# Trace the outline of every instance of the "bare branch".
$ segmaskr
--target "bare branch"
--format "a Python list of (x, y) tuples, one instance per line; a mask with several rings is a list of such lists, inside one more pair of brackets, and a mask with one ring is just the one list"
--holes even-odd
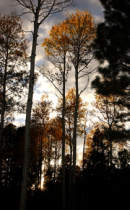
[(79, 79), (85, 76), (87, 76), (94, 72), (100, 65), (96, 67), (92, 70), (84, 74), (77, 78)]
[(61, 95), (63, 95), (61, 91), (59, 89), (54, 83), (53, 80), (52, 80), (44, 73), (43, 73), (41, 69), (39, 71), (43, 76), (47, 78), (48, 81), (49, 79), (49, 83), (50, 81), (53, 85), (58, 91)]
[(23, 32), (28, 33), (32, 33), (32, 35), (35, 34), (31, 31), (26, 31), (22, 29)]
[(88, 80), (83, 90), (80, 91), (79, 96), (83, 93), (88, 86), (89, 82), (89, 77), (88, 75)]
[(93, 59), (93, 55), (91, 58), (92, 59), (86, 59), (90, 61), (86, 62), (84, 60), (85, 66), (80, 70), (79, 70), (78, 74), (84, 70), (89, 64), (92, 60)]
[[(52, 11), (55, 4), (56, 0), (54, 0), (53, 3), (49, 9), (49, 11), (45, 17), (40, 21), (38, 25), (42, 25), (40, 24), (51, 14), (51, 10)], [(44, 2), (44, 1), (43, 0), (43, 2)]]
[[(54, 92), (50, 92), (58, 98), (58, 99), (62, 100), (55, 92), (53, 93)], [(62, 95), (63, 95), (63, 94), (62, 93)]]

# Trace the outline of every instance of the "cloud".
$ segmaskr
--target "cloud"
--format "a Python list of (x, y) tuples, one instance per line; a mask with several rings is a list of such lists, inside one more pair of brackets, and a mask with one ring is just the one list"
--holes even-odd
[(97, 24), (103, 22), (104, 22), (104, 17), (102, 17), (97, 15), (93, 15), (94, 19), (94, 22)]
[(15, 120), (14, 119), (13, 124), (17, 126), (17, 127), (22, 126), (26, 125), (25, 124), (25, 114), (14, 114)]

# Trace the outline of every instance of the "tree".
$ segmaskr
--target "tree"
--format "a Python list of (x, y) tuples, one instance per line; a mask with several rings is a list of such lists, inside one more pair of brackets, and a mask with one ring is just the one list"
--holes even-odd
[(28, 97), (26, 115), (26, 120), (25, 139), (24, 159), (23, 176), (23, 180), (22, 184), (21, 193), (20, 210), (25, 210), (26, 207), (27, 180), (29, 168), (29, 161), (30, 141), (30, 125), (31, 113), (32, 103), (33, 93), (34, 79), (35, 59), (36, 53), (36, 49), (38, 33), (39, 26), (45, 21), (47, 17), (51, 15), (59, 12), (73, 3), (73, 0), (61, 0), (63, 1), (56, 0), (52, 0), (48, 2), (48, 0), (37, 0), (36, 3), (32, 0), (14, 0), (12, 1), (18, 5), (21, 5), (25, 10), (24, 14), (31, 13), (33, 16), (34, 27), (33, 29), (34, 31), (32, 33), (33, 37), (32, 48), (30, 64), (30, 69), (29, 84)]
[(119, 168), (124, 169), (128, 167), (129, 165), (129, 151), (126, 149), (123, 150), (118, 152), (118, 167), (121, 167)]
[[(77, 121), (78, 99), (81, 93), (87, 88), (88, 82), (85, 81), (85, 86), (79, 93), (78, 82), (79, 78), (86, 77), (87, 77), (89, 82), (89, 76), (94, 70), (95, 69), (88, 70), (87, 68), (93, 58), (92, 53), (91, 43), (93, 39), (95, 36), (95, 27), (93, 23), (92, 16), (87, 12), (80, 12), (77, 10), (75, 14), (69, 15), (71, 14), (67, 14), (67, 18), (61, 23), (60, 22), (58, 26), (54, 26), (55, 29), (55, 35), (54, 32), (53, 34), (53, 38), (51, 42), (48, 42), (48, 39), (45, 41), (49, 43), (50, 50), (49, 51), (46, 47), (45, 49), (49, 55), (50, 52), (50, 55), (54, 53), (54, 56), (57, 57), (57, 52), (54, 51), (58, 49), (58, 54), (59, 56), (59, 52), (63, 54), (64, 53), (64, 49), (62, 44), (65, 43), (62, 41), (65, 41), (66, 47), (66, 52), (68, 52), (69, 56), (67, 56), (69, 61), (70, 61), (71, 65), (73, 64), (75, 71), (76, 94), (75, 116), (74, 129), (74, 148), (73, 159), (74, 165), (73, 171), (74, 175), (73, 178), (73, 182), (75, 182), (75, 178), (76, 158), (76, 139)], [(57, 37), (57, 33), (60, 37), (60, 39), (58, 36), (58, 44), (56, 39), (55, 36), (56, 33), (56, 37)], [(54, 50), (53, 49), (51, 53), (51, 47), (53, 44)], [(53, 76), (54, 81), (56, 77)], [(52, 33), (49, 34), (52, 36)], [(59, 64), (58, 69), (60, 66)], [(55, 43), (56, 40), (56, 45)]]
[[(70, 148), (70, 162), (73, 162), (72, 161), (72, 156), (73, 144), (73, 140), (74, 122), (74, 113), (76, 101), (76, 94), (75, 87), (69, 89), (65, 98), (65, 115), (66, 133), (66, 144), (68, 144)], [(87, 109), (87, 105), (89, 104), (83, 102), (81, 97), (79, 97), (78, 111), (77, 128), (77, 136), (82, 136), (84, 131), (83, 130), (83, 122), (85, 113)], [(60, 114), (62, 107), (62, 100), (59, 100), (58, 103), (57, 108), (56, 106), (56, 111)], [(71, 167), (71, 163), (70, 164)]]
[[(65, 207), (65, 84), (67, 80), (68, 71), (70, 70), (69, 66), (67, 62), (67, 55), (68, 43), (68, 39), (66, 35), (66, 29), (64, 25), (59, 23), (60, 24), (56, 25), (51, 29), (49, 34), (49, 38), (44, 39), (42, 46), (45, 47), (46, 57), (59, 71), (56, 73), (55, 74), (47, 70), (47, 72), (45, 72), (45, 67), (42, 72), (42, 73), (56, 88), (60, 93), (62, 96), (62, 130), (63, 128), (62, 137), (62, 192), (63, 210)], [(61, 92), (58, 87), (54, 84), (55, 80), (59, 82), (58, 83), (63, 85), (62, 87), (63, 91)]]
[[(69, 173), (69, 205), (71, 200), (71, 195), (72, 173), (72, 156), (74, 149), (73, 133), (74, 131), (74, 121), (75, 117), (74, 117), (76, 101), (76, 92), (74, 87), (70, 89), (69, 89), (66, 96), (66, 102), (65, 106), (66, 106), (65, 118), (66, 126), (66, 130), (68, 138), (68, 142), (70, 149), (70, 163), (69, 168), (70, 166)], [(82, 137), (84, 132), (83, 127), (84, 127), (83, 122), (86, 115), (87, 107), (88, 103), (84, 102), (83, 101), (81, 97), (79, 97), (78, 110), (77, 128), (77, 130), (76, 135)]]
[[(23, 111), (23, 108), (20, 103), (20, 99), (23, 95), (24, 93), (24, 89), (27, 85), (27, 80), (28, 82), (27, 76), (28, 72), (25, 70), (28, 58), (26, 52), (28, 45), (27, 39), (25, 39), (25, 35), (23, 32), (22, 27), (22, 23), (19, 17), (14, 13), (10, 14), (12, 15), (6, 15), (0, 16), (0, 26), (1, 24), (0, 31), (0, 65), (1, 63), (0, 72), (0, 98), (1, 108), (0, 112), (1, 116), (0, 137), (0, 149), (2, 145), (2, 136), (4, 125), (4, 121), (13, 118), (13, 112), (16, 111)], [(17, 99), (14, 98), (17, 97)]]
[[(92, 69), (88, 67), (93, 58), (92, 49), (91, 44), (96, 35), (95, 30), (96, 32), (96, 28), (93, 22), (93, 18), (89, 12), (87, 11), (83, 12), (79, 12), (78, 9), (75, 14), (68, 14), (66, 20), (65, 20), (67, 35), (69, 39), (69, 59), (73, 65), (75, 70), (75, 79), (76, 99), (74, 119), (74, 128), (73, 139), (74, 143), (73, 158), (73, 183), (77, 182), (76, 181), (76, 145), (77, 127), (78, 109), (79, 97), (83, 91), (87, 88), (89, 80), (89, 77), (91, 74), (95, 69), (92, 70)], [(79, 79), (84, 77), (87, 78), (87, 83), (85, 80), (85, 85), (83, 89), (79, 92)]]
[[(70, 166), (69, 183), (69, 194), (71, 194), (70, 190), (71, 188), (71, 180), (72, 162), (72, 157), (74, 145), (73, 139), (74, 123), (74, 115), (76, 100), (76, 92), (74, 87), (69, 89), (65, 98), (65, 120), (66, 130), (65, 128), (66, 133), (65, 138), (66, 136), (66, 144), (69, 145), (70, 153), (70, 163), (69, 168)], [(89, 104), (83, 102), (81, 97), (79, 97), (78, 112), (77, 127), (77, 131), (76, 135), (81, 137), (82, 136), (84, 131), (83, 130), (83, 122), (85, 113), (87, 109), (87, 105)], [(60, 113), (62, 109), (62, 100), (59, 100), (56, 109), (58, 113)], [(70, 195), (69, 196), (70, 198)]]
[(0, 182), (1, 186), (3, 181), (4, 185), (5, 188), (10, 187), (11, 183), (12, 182), (14, 177), (12, 172), (16, 170), (11, 170), (14, 168), (16, 168), (16, 159), (15, 154), (17, 146), (16, 130), (16, 126), (15, 126), (11, 123), (4, 127), (3, 132), (3, 147), (1, 153), (1, 167)]
[(107, 139), (106, 141), (104, 134), (104, 130), (100, 124), (98, 124), (92, 128), (89, 132), (86, 137), (86, 143), (85, 158), (87, 165), (87, 169), (95, 169), (95, 168), (104, 164), (108, 164), (108, 157), (109, 149), (108, 151), (109, 143)]
[[(56, 88), (62, 96), (62, 130), (63, 128), (62, 137), (62, 193), (63, 207), (64, 210), (65, 206), (65, 84), (67, 80), (67, 76), (70, 69), (70, 68), (67, 61), (67, 57), (68, 45), (69, 41), (66, 35), (66, 29), (64, 25), (64, 23), (59, 24), (52, 27), (49, 34), (49, 38), (44, 39), (42, 46), (45, 47), (46, 57), (59, 71), (56, 73), (55, 74), (49, 71), (45, 72), (43, 69), (43, 74)], [(56, 80), (61, 85), (62, 83), (62, 87), (63, 91), (61, 92), (54, 83)]]
[(18, 128), (14, 125), (11, 123), (10, 123), (6, 125), (3, 130), (3, 146), (1, 152), (1, 173), (0, 177), (1, 185), (2, 187), (2, 183), (4, 183), (3, 187), (4, 185), (5, 190), (13, 189), (14, 191), (17, 190), (18, 192), (22, 177), (21, 173), (22, 169), (23, 157), (23, 146), (22, 142), (24, 133), (24, 128)]
[[(50, 136), (51, 140), (51, 159), (54, 160), (54, 171), (53, 169), (54, 175), (54, 182), (56, 181), (57, 175), (57, 160), (59, 163), (59, 158), (60, 160), (62, 156), (61, 152), (62, 148), (62, 139), (63, 135), (62, 122), (62, 118), (60, 116), (56, 116), (56, 117), (51, 119), (49, 124), (49, 128), (48, 132)], [(50, 159), (49, 162), (50, 164)], [(59, 164), (58, 165), (59, 167)]]
[(122, 115), (122, 120), (127, 121), (129, 116), (130, 100), (129, 101), (130, 93), (130, 85), (129, 87), (130, 81), (130, 57), (129, 53), (130, 45), (130, 30), (128, 26), (130, 19), (129, 8), (130, 10), (130, 5), (128, 0), (123, 1), (119, 0), (100, 0), (104, 8), (105, 20), (104, 22), (99, 24), (97, 28), (97, 36), (94, 42), (93, 47), (95, 52), (95, 58), (99, 60), (100, 64), (106, 64), (97, 69), (100, 74), (92, 83), (92, 87), (96, 89), (97, 93), (105, 95), (105, 96), (112, 95), (116, 97), (119, 97), (118, 104), (120, 104), (126, 108), (127, 108), (127, 112)]
[[(49, 116), (51, 112), (52, 108), (52, 102), (48, 100), (48, 95), (44, 95), (46, 94), (42, 95), (40, 102), (37, 103), (35, 107), (36, 108), (33, 108), (31, 124), (31, 133), (32, 138), (35, 138), (35, 140), (38, 152), (38, 160), (37, 162), (39, 163), (38, 168), (38, 174), (40, 174), (40, 176), (38, 176), (38, 186), (39, 184), (41, 189), (42, 168), (43, 162), (43, 161), (46, 155), (46, 152), (45, 152), (47, 145), (47, 130), (49, 120)], [(35, 146), (34, 149), (36, 150)]]
[(113, 150), (112, 145), (114, 141), (116, 142), (120, 140), (125, 140), (125, 136), (126, 137), (122, 131), (123, 126), (124, 127), (123, 123), (120, 118), (122, 112), (122, 115), (124, 111), (125, 111), (123, 106), (118, 104), (118, 97), (112, 96), (114, 95), (104, 96), (100, 94), (95, 94), (95, 97), (96, 101), (92, 103), (94, 107), (94, 108), (91, 114), (94, 113), (94, 117), (95, 115), (101, 121), (102, 125), (104, 128), (104, 135), (106, 135), (106, 139), (109, 141), (110, 147), (110, 165), (112, 165), (112, 158)]

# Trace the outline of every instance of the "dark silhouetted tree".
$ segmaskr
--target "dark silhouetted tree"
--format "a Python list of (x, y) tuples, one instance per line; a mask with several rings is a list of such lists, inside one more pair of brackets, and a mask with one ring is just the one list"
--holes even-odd
[(94, 42), (93, 46), (95, 53), (95, 58), (99, 59), (100, 64), (105, 64), (99, 68), (98, 71), (101, 74), (95, 78), (92, 82), (92, 87), (96, 89), (97, 93), (108, 96), (111, 95), (115, 96), (118, 100), (118, 104), (124, 106), (125, 112), (121, 114), (120, 118), (122, 122), (128, 121), (129, 116), (130, 100), (130, 56), (129, 52), (130, 48), (130, 30), (128, 26), (130, 19), (130, 13), (129, 15), (130, 5), (129, 0), (122, 1), (120, 0), (100, 0), (100, 1), (104, 8), (104, 12), (105, 18), (104, 22), (99, 24), (97, 28), (97, 36)]
[(26, 52), (28, 45), (28, 43), (26, 39), (25, 40), (25, 35), (22, 29), (22, 23), (19, 17), (14, 13), (10, 14), (12, 15), (0, 15), (0, 66), (1, 64), (0, 71), (0, 102), (1, 106), (0, 113), (1, 117), (0, 136), (0, 149), (2, 145), (2, 134), (5, 120), (12, 119), (13, 117), (13, 113), (16, 111), (23, 111), (23, 109), (20, 103), (20, 99), (24, 94), (24, 89), (27, 85), (28, 80), (27, 78), (28, 72), (24, 69), (26, 68), (27, 70), (27, 63), (28, 59)]

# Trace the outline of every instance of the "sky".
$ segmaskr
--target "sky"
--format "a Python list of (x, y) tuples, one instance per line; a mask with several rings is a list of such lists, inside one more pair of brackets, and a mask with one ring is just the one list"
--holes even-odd
[[(44, 48), (41, 45), (44, 39), (45, 38), (49, 36), (49, 32), (53, 25), (58, 24), (58, 23), (63, 21), (66, 17), (65, 15), (67, 11), (63, 11), (59, 13), (51, 16), (40, 26), (39, 31), (38, 43), (36, 55), (36, 67), (37, 67), (45, 63), (48, 67), (53, 68), (51, 64), (45, 60)], [(71, 15), (71, 13), (75, 13), (78, 8), (79, 11), (83, 11), (88, 10), (91, 14), (93, 16), (94, 20), (96, 23), (103, 22), (103, 8), (99, 0), (75, 0), (73, 1), (77, 4), (73, 7), (69, 7), (66, 9)], [(47, 81), (47, 79), (46, 79), (41, 76), (40, 76), (34, 88), (33, 103), (33, 108), (40, 99), (41, 97), (45, 92), (49, 95), (49, 99), (53, 101), (53, 106), (55, 106), (58, 98), (55, 96), (55, 92), (57, 95), (58, 93), (55, 89), (52, 84)], [(19, 15), (22, 10), (22, 6), (12, 6), (12, 1), (10, 0), (0, 0), (0, 11), (1, 15), (5, 14), (9, 14), (15, 10)], [(23, 28), (25, 31), (29, 31), (33, 30), (33, 24), (31, 23), (32, 17), (31, 15), (22, 15), (21, 19), (23, 23)], [(90, 88), (91, 84), (90, 82), (88, 87), (81, 96), (83, 100), (83, 101), (90, 102), (94, 100), (94, 92), (95, 91)], [(15, 121), (12, 122), (17, 126), (20, 126), (25, 125), (25, 114), (17, 114), (19, 115), (15, 115)], [(66, 92), (71, 88), (74, 86), (74, 71), (72, 70), (69, 74), (69, 75), (66, 87)], [(30, 42), (30, 46), (28, 50), (28, 55), (30, 55), (31, 51), (31, 47), (32, 35), (31, 33), (26, 32), (27, 37)], [(78, 139), (78, 144), (77, 142), (79, 153), (83, 152), (82, 151), (82, 145), (83, 139)], [(95, 61), (94, 60), (90, 67), (91, 68), (95, 68), (99, 64)], [(79, 89), (81, 90), (84, 86), (84, 80), (81, 80), (79, 84)], [(27, 99), (27, 97), (23, 97), (25, 98), (21, 98), (22, 102), (26, 103)], [(94, 78), (96, 74), (94, 74), (91, 79), (93, 79)]]

